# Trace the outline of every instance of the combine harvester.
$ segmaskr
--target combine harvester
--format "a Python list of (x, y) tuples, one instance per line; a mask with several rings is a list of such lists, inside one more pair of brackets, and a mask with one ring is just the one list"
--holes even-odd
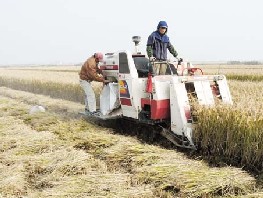
[(203, 75), (202, 69), (194, 67), (191, 63), (180, 60), (172, 63), (166, 61), (160, 63), (167, 64), (166, 75), (157, 75), (153, 74), (152, 66), (161, 62), (152, 62), (138, 51), (138, 47), (140, 40), (140, 36), (134, 36), (133, 41), (135, 44), (135, 54), (128, 51), (120, 51), (113, 53), (109, 53), (105, 55), (104, 61), (100, 66), (104, 76), (111, 82), (104, 86), (100, 95), (100, 113), (93, 115), (84, 114), (90, 116), (105, 120), (118, 118), (127, 119), (131, 119), (138, 122), (153, 126), (161, 127), (160, 134), (165, 137), (177, 146), (192, 149), (196, 149), (193, 139), (194, 128), (191, 102), (193, 98), (201, 105), (211, 106), (216, 104), (215, 100), (220, 100), (224, 103), (228, 104), (232, 104), (232, 99), (226, 79), (225, 75)]

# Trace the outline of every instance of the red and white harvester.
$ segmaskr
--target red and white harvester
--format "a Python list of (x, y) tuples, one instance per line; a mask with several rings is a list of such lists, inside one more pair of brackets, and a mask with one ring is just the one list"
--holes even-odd
[(145, 124), (154, 125), (158, 125), (163, 129), (160, 133), (174, 144), (181, 147), (195, 149), (195, 145), (192, 139), (194, 128), (191, 101), (193, 96), (200, 105), (212, 106), (216, 104), (216, 100), (220, 100), (224, 103), (229, 104), (233, 103), (225, 75), (204, 75), (201, 69), (193, 67), (192, 63), (181, 61), (176, 61), (171, 63), (167, 61), (162, 63), (167, 64), (166, 75), (157, 75), (153, 74), (152, 69), (157, 62), (150, 62), (148, 58), (139, 52), (138, 47), (140, 40), (140, 36), (134, 36), (133, 41), (135, 44), (135, 54), (128, 51), (121, 51), (105, 54), (104, 61), (100, 66), (103, 75), (111, 82), (104, 86), (100, 95), (100, 114), (92, 115), (104, 120), (108, 119), (123, 118), (131, 119)]

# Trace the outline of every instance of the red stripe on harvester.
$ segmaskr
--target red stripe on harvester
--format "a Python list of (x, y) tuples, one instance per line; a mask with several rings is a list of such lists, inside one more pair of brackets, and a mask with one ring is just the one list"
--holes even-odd
[(102, 70), (118, 70), (119, 68), (119, 66), (117, 65), (101, 65), (100, 68)]
[(142, 98), (141, 101), (141, 106), (143, 109), (145, 105), (149, 105), (151, 110), (151, 119), (155, 120), (162, 119), (168, 119), (170, 116), (170, 101), (169, 99), (157, 100), (151, 100), (147, 98)]
[(169, 99), (165, 99), (163, 100), (153, 100), (152, 102), (151, 111), (152, 109), (151, 115), (151, 119), (165, 119), (170, 117), (170, 101)]
[(128, 106), (132, 106), (131, 101), (130, 99), (126, 98), (120, 98), (121, 104), (124, 105)]
[(190, 107), (186, 106), (184, 107), (185, 115), (185, 116), (187, 120), (191, 120), (191, 114)]
[(152, 93), (152, 77), (151, 73), (148, 73), (148, 77), (147, 81), (146, 92), (148, 93)]

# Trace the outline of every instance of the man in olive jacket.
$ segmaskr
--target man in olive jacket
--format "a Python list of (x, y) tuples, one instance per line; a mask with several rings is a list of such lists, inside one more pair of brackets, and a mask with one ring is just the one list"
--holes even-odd
[(96, 81), (106, 83), (109, 81), (105, 80), (101, 73), (101, 71), (98, 67), (98, 63), (103, 61), (103, 54), (101, 53), (96, 53), (89, 58), (88, 58), (84, 64), (83, 64), (79, 73), (80, 79), (80, 84), (83, 89), (85, 93), (85, 111), (90, 112), (88, 113), (92, 114), (96, 113), (96, 99), (94, 91), (91, 84), (92, 81)]

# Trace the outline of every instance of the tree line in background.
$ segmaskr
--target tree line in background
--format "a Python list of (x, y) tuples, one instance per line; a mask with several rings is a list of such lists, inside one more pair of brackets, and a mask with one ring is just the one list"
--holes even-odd
[(256, 61), (228, 61), (227, 64), (230, 65), (259, 65), (263, 64), (262, 62)]

